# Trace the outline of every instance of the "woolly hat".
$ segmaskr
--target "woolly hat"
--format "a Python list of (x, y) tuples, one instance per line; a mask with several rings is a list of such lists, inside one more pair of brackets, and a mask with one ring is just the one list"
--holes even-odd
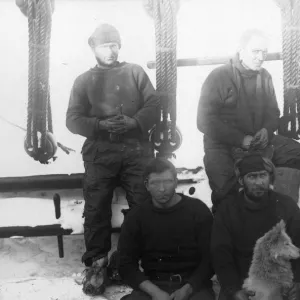
[(93, 33), (88, 40), (88, 42), (91, 47), (96, 47), (94, 46), (99, 45), (107, 43), (114, 43), (112, 42), (118, 43), (120, 49), (121, 47), (121, 40), (120, 35), (117, 29), (113, 26), (109, 24), (104, 23), (97, 27)]
[(250, 154), (245, 156), (240, 163), (238, 167), (240, 174), (240, 176), (243, 176), (247, 174), (252, 172), (256, 172), (264, 170), (266, 170), (264, 161), (261, 155), (256, 153), (254, 154)]

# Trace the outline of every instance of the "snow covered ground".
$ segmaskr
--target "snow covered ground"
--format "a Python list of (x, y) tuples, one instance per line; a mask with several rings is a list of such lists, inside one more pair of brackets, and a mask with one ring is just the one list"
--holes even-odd
[[(67, 174), (84, 172), (80, 152), (83, 139), (68, 132), (65, 126), (65, 115), (70, 91), (75, 77), (95, 64), (94, 59), (87, 44), (87, 39), (97, 24), (101, 22), (108, 22), (117, 26), (121, 33), (123, 42), (120, 60), (137, 63), (144, 67), (154, 84), (156, 71), (147, 69), (146, 62), (155, 58), (153, 20), (147, 15), (142, 6), (142, 1), (57, 0), (55, 13), (53, 17), (53, 27), (51, 43), (50, 80), (55, 139), (77, 151), (68, 156), (58, 149), (56, 161), (48, 165), (41, 165), (28, 157), (23, 149), (24, 132), (0, 120), (0, 177), (50, 174)], [(82, 294), (81, 288), (74, 280), (74, 276), (82, 271), (81, 256), (84, 250), (82, 235), (64, 236), (65, 258), (58, 258), (57, 237), (6, 239), (0, 239), (0, 300), (72, 300), (91, 299)], [(221, 0), (209, 1), (189, 0), (183, 1), (178, 16), (178, 58), (231, 55), (234, 51), (237, 39), (243, 30), (250, 27), (255, 27), (267, 30), (274, 42), (270, 51), (280, 51), (281, 39), (280, 13), (273, 0)], [(28, 33), (26, 19), (11, 0), (0, 0), (0, 35), (1, 39), (0, 58), (0, 116), (26, 128), (27, 90), (27, 68), (28, 56), (27, 39)], [(183, 145), (177, 152), (174, 162), (177, 167), (193, 168), (203, 165), (203, 153), (202, 136), (196, 128), (196, 110), (202, 82), (215, 66), (178, 68), (178, 88), (177, 92), (178, 125), (183, 135)], [(53, 202), (42, 197), (36, 197), (29, 200), (21, 197), (7, 200), (4, 195), (0, 196), (0, 226), (53, 224), (59, 221), (64, 227), (73, 228), (77, 232), (82, 231), (82, 203), (71, 196), (62, 203), (62, 217), (57, 221), (54, 217), (54, 209)], [(279, 102), (282, 107), (282, 62), (266, 63), (266, 66), (273, 76)], [(203, 179), (198, 185), (194, 196), (210, 205), (210, 191), (204, 172), (202, 172)], [(117, 299), (128, 290), (121, 287), (112, 294), (110, 290), (107, 296), (111, 299)], [(124, 203), (114, 204), (115, 214), (121, 217), (120, 209)], [(123, 219), (116, 217), (113, 225), (117, 227)], [(188, 187), (179, 187), (177, 191), (187, 192)], [(115, 234), (112, 241), (116, 243)]]

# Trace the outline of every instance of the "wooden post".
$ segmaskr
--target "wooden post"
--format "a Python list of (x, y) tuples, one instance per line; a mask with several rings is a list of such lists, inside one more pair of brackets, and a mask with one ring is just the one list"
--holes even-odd
[[(61, 215), (61, 208), (60, 204), (61, 202), (60, 195), (57, 193), (55, 193), (53, 197), (54, 204), (55, 208), (55, 213), (56, 219), (59, 219)], [(64, 256), (63, 239), (63, 235), (57, 235), (58, 244), (59, 256), (61, 258), (65, 257)]]

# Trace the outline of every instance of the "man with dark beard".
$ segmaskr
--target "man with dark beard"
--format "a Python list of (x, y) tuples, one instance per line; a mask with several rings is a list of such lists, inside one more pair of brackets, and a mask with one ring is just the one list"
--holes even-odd
[[(248, 296), (242, 289), (243, 280), (248, 277), (248, 273), (252, 259), (253, 251), (256, 241), (272, 228), (282, 219), (286, 222), (287, 232), (295, 245), (300, 246), (300, 211), (294, 200), (287, 196), (279, 194), (270, 189), (274, 181), (275, 171), (273, 163), (269, 160), (256, 153), (247, 155), (242, 159), (237, 161), (235, 169), (239, 183), (243, 188), (233, 197), (225, 198), (220, 205), (216, 213), (213, 226), (211, 243), (211, 247), (213, 266), (221, 286), (221, 293), (220, 300), (247, 300)], [(294, 262), (294, 278), (295, 286), (290, 292), (290, 299), (300, 299), (291, 297), (296, 291), (300, 297), (298, 287), (300, 280), (300, 261), (299, 259)]]
[(238, 51), (235, 57), (226, 64), (215, 69), (210, 73), (203, 84), (198, 106), (197, 123), (198, 128), (204, 135), (204, 148), (205, 152), (204, 161), (206, 171), (212, 191), (211, 197), (214, 212), (223, 198), (238, 188), (234, 172), (234, 157), (250, 150), (264, 151), (273, 148), (274, 152), (272, 160), (276, 166), (300, 169), (300, 144), (289, 138), (274, 134), (278, 130), (280, 112), (278, 106), (271, 76), (262, 66), (267, 56), (268, 48), (268, 38), (264, 33), (255, 29), (245, 31), (241, 38)]
[(86, 276), (82, 286), (85, 293), (94, 295), (103, 293), (103, 275), (108, 261), (107, 256), (111, 248), (111, 205), (114, 189), (119, 185), (124, 188), (130, 208), (144, 201), (148, 195), (142, 177), (144, 167), (153, 154), (153, 150), (149, 140), (148, 131), (153, 127), (156, 117), (156, 112), (159, 102), (154, 89), (145, 71), (139, 65), (122, 62), (118, 62), (118, 56), (121, 45), (121, 38), (116, 28), (108, 24), (101, 24), (94, 32), (88, 41), (97, 61), (97, 65), (93, 68), (77, 77), (72, 88), (66, 119), (66, 126), (73, 133), (86, 137), (82, 150), (85, 172), (83, 184), (83, 192), (85, 201), (84, 214), (84, 234), (86, 249), (81, 261), (87, 266)]

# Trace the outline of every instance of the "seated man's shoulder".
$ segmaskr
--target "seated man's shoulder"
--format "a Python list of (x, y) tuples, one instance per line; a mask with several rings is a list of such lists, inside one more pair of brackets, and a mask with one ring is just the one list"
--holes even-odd
[(272, 77), (271, 74), (266, 70), (268, 69), (262, 68), (261, 68), (260, 72), (264, 77), (271, 78)]
[(232, 66), (230, 65), (232, 64), (225, 64), (223, 65), (218, 67), (212, 70), (207, 77), (205, 84), (215, 84), (217, 83), (222, 85), (227, 83), (233, 80), (234, 75)]
[(137, 217), (141, 216), (149, 211), (150, 208), (151, 210), (151, 201), (152, 200), (148, 199), (147, 200), (140, 204), (135, 206), (129, 210), (128, 215), (127, 213), (126, 218), (127, 216), (131, 218), (139, 218)]
[(237, 192), (237, 193), (233, 195), (227, 196), (223, 199), (220, 202), (217, 207), (217, 211), (219, 212), (219, 211), (224, 213), (227, 214), (228, 212), (229, 211), (238, 209), (239, 197), (241, 196), (240, 193)]
[(282, 206), (287, 207), (294, 210), (296, 209), (297, 210), (299, 209), (298, 204), (295, 202), (296, 201), (289, 196), (281, 193), (274, 191), (271, 193), (275, 196), (274, 197)]
[(194, 212), (200, 212), (208, 214), (208, 213), (210, 214), (211, 213), (208, 206), (201, 200), (197, 198), (190, 197), (185, 195), (183, 195), (186, 205), (189, 209), (190, 210)]

